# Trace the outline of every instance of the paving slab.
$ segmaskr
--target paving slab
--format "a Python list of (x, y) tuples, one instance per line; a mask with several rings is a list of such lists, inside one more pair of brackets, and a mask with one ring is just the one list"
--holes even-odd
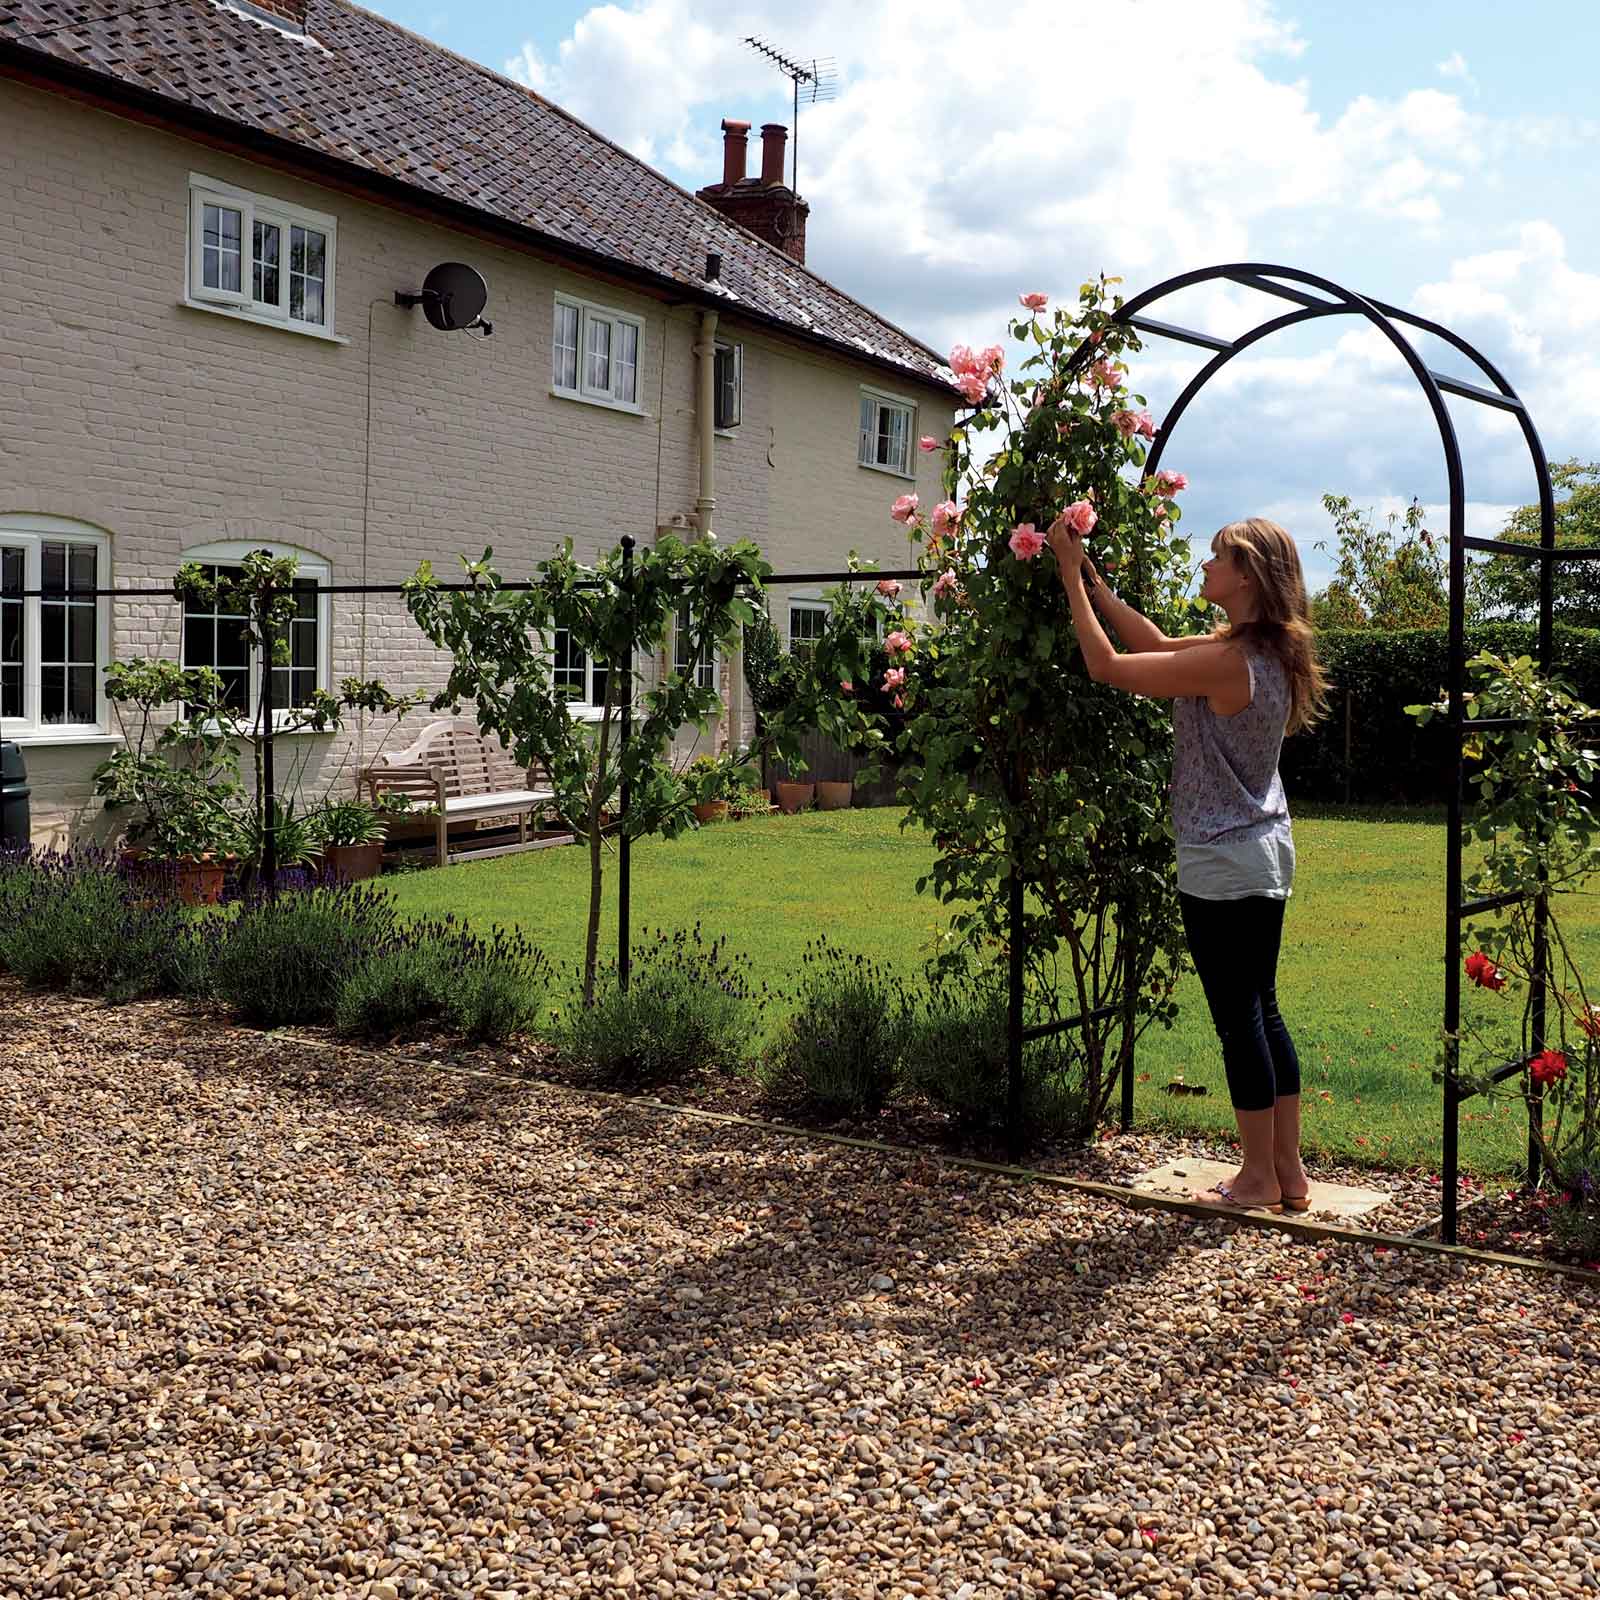
[[(1130, 1186), (1137, 1190), (1188, 1198), (1231, 1178), (1237, 1170), (1237, 1164), (1195, 1159), (1180, 1159), (1148, 1171), (1133, 1179)], [(1311, 1206), (1303, 1215), (1347, 1219), (1363, 1217), (1385, 1205), (1392, 1197), (1390, 1192), (1318, 1181), (1313, 1179), (1310, 1185)]]

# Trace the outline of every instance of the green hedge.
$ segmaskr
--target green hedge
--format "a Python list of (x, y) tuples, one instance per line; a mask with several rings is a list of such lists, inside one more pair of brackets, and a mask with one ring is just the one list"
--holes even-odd
[[(1449, 730), (1438, 720), (1420, 728), (1403, 708), (1437, 699), (1447, 682), (1448, 636), (1442, 628), (1391, 631), (1325, 630), (1317, 635), (1320, 656), (1332, 686), (1329, 715), (1322, 723), (1285, 741), (1280, 768), (1291, 800), (1341, 800), (1410, 803), (1444, 803), (1448, 798), (1453, 756)], [(1587, 703), (1600, 702), (1600, 630), (1556, 625), (1554, 668)], [(1534, 624), (1507, 622), (1469, 626), (1466, 635), (1467, 659), (1483, 649), (1504, 656), (1537, 655), (1537, 630)], [(1346, 759), (1347, 696), (1351, 753)]]

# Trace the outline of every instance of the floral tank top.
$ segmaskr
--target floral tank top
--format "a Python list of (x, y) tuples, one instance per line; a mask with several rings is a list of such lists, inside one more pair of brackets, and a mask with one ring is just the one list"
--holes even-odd
[(1278, 764), (1292, 698), (1287, 673), (1274, 654), (1245, 646), (1251, 699), (1245, 708), (1231, 717), (1218, 716), (1205, 697), (1178, 697), (1173, 703), (1174, 741), (1171, 799), (1180, 891), (1200, 898), (1220, 900), (1260, 896), (1286, 898), (1292, 893), (1295, 859), (1290, 820)]

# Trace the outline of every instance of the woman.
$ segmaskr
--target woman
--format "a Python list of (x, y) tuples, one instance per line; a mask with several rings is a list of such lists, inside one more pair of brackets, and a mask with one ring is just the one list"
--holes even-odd
[[(1227, 615), (1227, 624), (1206, 636), (1169, 638), (1099, 581), (1078, 537), (1058, 518), (1049, 534), (1088, 671), (1095, 680), (1142, 695), (1173, 699), (1175, 743), (1171, 791), (1181, 909), (1187, 938), (1219, 1038), (1244, 1156), (1236, 1176), (1195, 1198), (1236, 1209), (1308, 1210), (1309, 1184), (1300, 1157), (1300, 1078), (1296, 1051), (1275, 1001), (1276, 970), (1286, 901), (1292, 891), (1295, 860), (1289, 815), (1277, 767), (1283, 737), (1312, 723), (1323, 712), (1327, 685), (1316, 659), (1299, 553), (1285, 529), (1261, 517), (1224, 526), (1213, 539), (1200, 594)], [(1128, 650), (1118, 654), (1099, 623), (1097, 607)]]

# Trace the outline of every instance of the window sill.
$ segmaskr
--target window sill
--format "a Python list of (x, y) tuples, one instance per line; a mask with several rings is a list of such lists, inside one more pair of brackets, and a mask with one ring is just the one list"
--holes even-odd
[(23, 747), (105, 746), (124, 743), (124, 737), (118, 733), (106, 733), (93, 729), (77, 732), (57, 732), (49, 728), (42, 730), (0, 731), (0, 738)]
[(904, 481), (915, 482), (915, 474), (888, 466), (872, 463), (862, 462), (858, 460), (858, 466), (862, 469), (876, 472), (895, 477)]
[(638, 406), (607, 400), (573, 391), (560, 389), (552, 386), (548, 393), (553, 397), (640, 418), (646, 420), (650, 420), (649, 414)]
[(327, 343), (344, 346), (351, 342), (348, 338), (282, 319), (264, 315), (229, 305), (208, 303), (186, 296), (178, 303), (184, 308), (289, 333)]
[(739, 436), (739, 429), (716, 428), (714, 430), (714, 436), (721, 439), (737, 439)]

